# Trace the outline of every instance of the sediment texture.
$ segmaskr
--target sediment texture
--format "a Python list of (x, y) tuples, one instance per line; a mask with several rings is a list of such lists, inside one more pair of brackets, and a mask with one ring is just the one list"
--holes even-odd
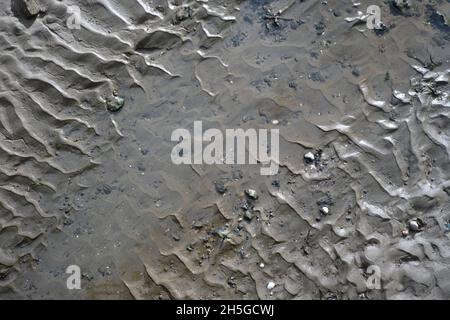
[[(182, 0), (39, 0), (40, 13), (28, 18), (14, 0), (1, 1), (0, 5), (0, 298), (16, 298), (255, 299), (349, 299), (450, 298), (450, 128), (449, 73), (449, 1), (421, 1), (400, 9), (390, 1), (363, 1), (357, 6), (350, 1)], [(170, 160), (173, 129), (190, 128), (199, 119), (206, 128), (280, 128), (280, 174), (262, 177), (258, 166), (194, 165), (175, 166)], [(380, 6), (383, 30), (369, 30), (360, 17), (371, 4)], [(82, 291), (67, 290), (65, 268), (74, 263), (83, 271)], [(381, 290), (367, 288), (367, 267), (375, 265), (381, 269)], [(80, 7), (81, 29), (68, 29), (69, 6)], [(124, 99), (122, 110), (112, 113), (111, 101)], [(258, 200), (249, 199), (244, 190), (256, 189)], [(304, 160), (307, 151), (316, 155), (313, 164)], [(409, 230), (410, 221), (418, 221), (419, 230)], [(270, 280), (277, 284), (273, 290), (266, 289)], [(225, 193), (217, 192), (217, 185), (226, 187)], [(325, 205), (330, 211), (325, 215), (319, 211)]]

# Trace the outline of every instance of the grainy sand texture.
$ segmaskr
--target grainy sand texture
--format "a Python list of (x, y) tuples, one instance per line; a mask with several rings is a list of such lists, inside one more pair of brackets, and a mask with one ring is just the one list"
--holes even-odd
[[(450, 299), (450, 0), (326, 0), (0, 0), (0, 299)], [(192, 131), (195, 121), (202, 121), (204, 129), (279, 129), (279, 172), (271, 176), (260, 175), (260, 165), (193, 164), (175, 165), (171, 160), (172, 132), (180, 127)], [(66, 267), (76, 264), (81, 270), (81, 290), (68, 290)], [(369, 6), (379, 7), (381, 23), (375, 28), (370, 28)]]

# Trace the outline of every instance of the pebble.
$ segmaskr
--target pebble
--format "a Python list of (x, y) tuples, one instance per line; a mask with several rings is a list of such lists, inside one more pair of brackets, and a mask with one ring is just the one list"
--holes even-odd
[(394, 4), (397, 8), (401, 10), (409, 8), (411, 5), (409, 0), (395, 0), (394, 3)]
[(417, 221), (413, 220), (412, 219), (409, 223), (409, 229), (412, 231), (418, 231), (419, 229), (419, 225)]
[(279, 121), (277, 120), (272, 120), (272, 124), (277, 125), (279, 124)]
[(251, 221), (252, 220), (254, 215), (253, 214), (251, 211), (247, 210), (244, 214), (244, 217), (247, 221)]
[(112, 98), (107, 99), (107, 107), (108, 111), (112, 112), (116, 112), (120, 111), (123, 107), (125, 103), (124, 99), (116, 95), (118, 94), (114, 93)]
[(246, 201), (240, 204), (241, 209), (246, 210), (250, 209), (249, 208), (249, 203)]
[(264, 263), (260, 263), (259, 267), (260, 265), (260, 268), (264, 268), (265, 266), (265, 264)]
[(304, 155), (304, 159), (308, 161), (309, 162), (313, 162), (315, 159), (315, 157), (313, 153), (311, 152), (309, 152)]
[(177, 24), (191, 17), (192, 13), (192, 9), (189, 7), (181, 7), (175, 12), (174, 23)]
[(279, 180), (276, 180), (272, 181), (271, 185), (277, 188), (281, 187), (280, 186), (280, 181)]
[(225, 181), (216, 181), (215, 184), (215, 188), (218, 193), (222, 194), (226, 193), (227, 189), (227, 187), (224, 182)]
[(112, 273), (112, 271), (110, 266), (102, 266), (97, 269), (97, 271), (103, 276), (101, 277), (110, 276)]
[(257, 198), (258, 200), (258, 195), (256, 191), (253, 189), (247, 189), (245, 192), (247, 195), (249, 197), (256, 200)]
[(18, 2), (20, 3), (23, 8), (25, 15), (30, 18), (35, 16), (39, 14), (40, 10), (40, 8), (38, 2), (35, 0), (19, 0)]
[(227, 238), (230, 232), (228, 229), (222, 227), (217, 230), (216, 229), (216, 233), (220, 238), (225, 239)]
[(321, 208), (320, 211), (324, 214), (328, 214), (329, 212), (329, 208), (325, 206)]
[(401, 232), (403, 237), (405, 237), (409, 235), (409, 231), (407, 229), (403, 229), (405, 230), (401, 230), (403, 231)]
[(270, 290), (271, 290), (277, 285), (272, 281), (270, 281), (267, 285), (267, 289)]

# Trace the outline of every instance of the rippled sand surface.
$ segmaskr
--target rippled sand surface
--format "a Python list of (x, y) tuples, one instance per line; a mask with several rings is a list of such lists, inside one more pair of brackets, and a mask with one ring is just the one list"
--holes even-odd
[[(449, 83), (450, 2), (442, 0), (410, 1), (411, 6), (401, 9), (390, 1), (360, 1), (359, 5), (347, 0), (312, 1), (264, 0), (39, 0), (41, 13), (28, 19), (14, 0), (0, 2), (0, 298), (129, 299), (256, 299), (450, 299), (450, 114)], [(172, 131), (178, 128), (192, 129), (196, 120), (202, 120), (205, 128), (280, 128), (280, 172), (274, 176), (260, 176), (259, 165), (173, 165), (170, 159)], [(359, 18), (370, 4), (381, 7), (382, 30), (369, 30)], [(82, 290), (67, 290), (65, 267), (75, 264), (82, 269)], [(73, 5), (80, 6), (82, 29), (69, 29), (66, 23)], [(368, 267), (377, 266), (381, 272), (381, 290), (368, 288)], [(121, 98), (125, 104), (119, 112), (108, 111), (108, 105)], [(249, 199), (244, 190), (257, 190), (258, 200)], [(303, 158), (310, 151), (316, 156), (312, 164)], [(319, 212), (323, 205), (330, 209), (327, 215)], [(418, 224), (418, 230), (410, 230), (412, 220)], [(268, 291), (269, 281), (276, 285)]]

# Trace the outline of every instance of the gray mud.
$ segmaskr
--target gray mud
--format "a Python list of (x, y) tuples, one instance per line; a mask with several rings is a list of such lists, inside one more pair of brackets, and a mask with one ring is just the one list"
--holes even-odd
[[(0, 1), (0, 298), (187, 299), (450, 299), (450, 170), (449, 31), (450, 3), (446, 1), (410, 1), (410, 7), (395, 6), (392, 1), (364, 0), (357, 6), (350, 1), (178, 0), (38, 0), (39, 10), (27, 12), (13, 0)], [(280, 172), (275, 176), (260, 176), (258, 165), (174, 165), (170, 160), (173, 129), (191, 128), (198, 119), (208, 128), (280, 128)], [(383, 29), (370, 31), (363, 20), (346, 21), (373, 4), (380, 6)], [(82, 290), (67, 290), (65, 269), (74, 263), (82, 269)], [(81, 29), (69, 29), (66, 24), (72, 4), (81, 9)], [(373, 289), (368, 285), (370, 265), (381, 270), (381, 289)], [(250, 188), (257, 192), (258, 199), (251, 199), (244, 191)], [(303, 158), (310, 151), (315, 159)]]

